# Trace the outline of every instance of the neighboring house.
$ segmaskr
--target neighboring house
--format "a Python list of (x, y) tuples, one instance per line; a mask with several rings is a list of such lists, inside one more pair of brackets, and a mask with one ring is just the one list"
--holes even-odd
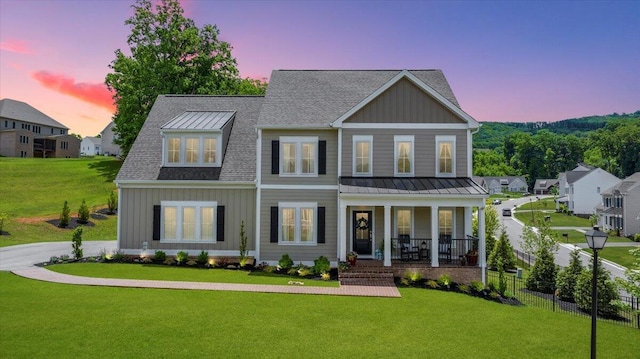
[(577, 215), (587, 217), (594, 213), (596, 207), (601, 201), (601, 195), (602, 191), (615, 185), (620, 182), (620, 179), (613, 175), (602, 169), (579, 164), (574, 170), (560, 173), (558, 179), (558, 192), (557, 206), (562, 203), (566, 205), (568, 210)]
[[(411, 263), (435, 278), (437, 267), (447, 266), (447, 273), (459, 281), (480, 280), (486, 266), (484, 232), (484, 209), (487, 192), (472, 180), (472, 134), (481, 125), (461, 109), (444, 76), (440, 70), (364, 71), (273, 71), (266, 97), (165, 95), (158, 97), (116, 179), (119, 190), (119, 212), (118, 249), (131, 254), (152, 253), (160, 249), (171, 255), (182, 249), (194, 255), (205, 249), (211, 256), (238, 256), (241, 222), (249, 236), (248, 253), (261, 262), (277, 263), (285, 252), (295, 261), (310, 264), (320, 256), (326, 256), (334, 265), (346, 259), (348, 251), (356, 251), (360, 258), (375, 258), (377, 249), (384, 254), (383, 264), (401, 275)], [(472, 213), (478, 207), (480, 238), (472, 238)], [(478, 248), (478, 262), (463, 267), (465, 254), (473, 248)]]
[(596, 210), (599, 217), (599, 224), (603, 230), (620, 230), (620, 234), (624, 236), (630, 236), (640, 232), (640, 172), (636, 172), (612, 187), (602, 192), (602, 201)]
[(0, 155), (8, 157), (55, 157), (59, 158), (72, 157), (79, 157), (80, 149), (80, 140), (68, 134), (68, 128), (60, 123), (24, 102), (3, 98), (0, 102)]
[(557, 189), (558, 185), (558, 180), (556, 179), (537, 179), (535, 182), (534, 186), (534, 190), (533, 194), (536, 195), (545, 195), (550, 194), (553, 188)]
[(102, 139), (99, 137), (90, 137), (88, 136), (83, 138), (81, 142), (81, 155), (90, 156), (101, 155), (101, 147)]
[(121, 151), (120, 146), (115, 143), (117, 136), (113, 130), (115, 128), (115, 124), (112, 120), (101, 132), (102, 146), (102, 151), (103, 155), (121, 157)]
[(528, 192), (528, 186), (526, 180), (523, 176), (510, 176), (492, 177), (486, 176), (488, 177), (481, 177), (481, 181), (480, 184), (491, 194), (499, 194), (505, 192), (510, 192), (523, 193)]

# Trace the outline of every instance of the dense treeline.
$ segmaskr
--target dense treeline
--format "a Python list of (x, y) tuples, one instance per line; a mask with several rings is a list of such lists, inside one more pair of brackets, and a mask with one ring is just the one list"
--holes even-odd
[[(488, 126), (490, 132), (494, 131), (496, 136), (504, 135), (500, 144), (485, 150), (474, 150), (474, 176), (524, 175), (531, 187), (537, 178), (557, 178), (558, 173), (574, 169), (579, 162), (602, 168), (622, 179), (640, 170), (640, 110), (633, 114), (623, 115), (596, 116), (579, 119), (566, 120), (551, 124), (519, 124), (515, 126), (504, 124)], [(483, 131), (485, 123), (479, 133)]]

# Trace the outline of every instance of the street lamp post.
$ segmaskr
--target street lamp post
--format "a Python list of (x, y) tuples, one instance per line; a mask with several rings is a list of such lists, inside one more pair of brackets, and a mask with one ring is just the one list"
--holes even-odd
[(589, 248), (593, 250), (593, 268), (592, 291), (592, 312), (591, 335), (591, 358), (596, 359), (596, 329), (597, 307), (597, 275), (598, 255), (598, 251), (604, 248), (606, 241), (608, 237), (607, 233), (601, 232), (597, 226), (594, 226), (592, 230), (587, 231), (585, 234), (585, 238)]

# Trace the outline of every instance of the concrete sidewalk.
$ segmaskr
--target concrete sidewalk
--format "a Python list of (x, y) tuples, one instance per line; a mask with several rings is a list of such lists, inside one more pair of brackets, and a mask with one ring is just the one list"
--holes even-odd
[(83, 277), (57, 273), (41, 267), (33, 267), (26, 269), (22, 269), (11, 271), (16, 275), (26, 278), (49, 282), (78, 285), (143, 288), (193, 290), (230, 291), (271, 293), (302, 294), (349, 296), (386, 297), (402, 297), (396, 287), (360, 286), (354, 286), (344, 285), (337, 288), (329, 287), (295, 286), (247, 284), (201, 282), (190, 282), (143, 280), (98, 278)]

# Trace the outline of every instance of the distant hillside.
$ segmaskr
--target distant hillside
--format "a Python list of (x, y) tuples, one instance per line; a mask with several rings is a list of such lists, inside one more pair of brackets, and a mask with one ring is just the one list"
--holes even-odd
[(526, 123), (506, 122), (483, 122), (479, 132), (474, 135), (473, 140), (473, 147), (477, 149), (492, 149), (503, 145), (506, 137), (511, 134), (517, 132), (527, 132), (533, 134), (543, 129), (558, 134), (572, 134), (579, 137), (586, 136), (590, 132), (605, 126), (608, 122), (623, 121), (636, 121), (640, 122), (640, 110), (632, 114), (619, 114), (615, 113), (603, 116), (593, 116), (569, 119), (553, 122), (530, 122)]

